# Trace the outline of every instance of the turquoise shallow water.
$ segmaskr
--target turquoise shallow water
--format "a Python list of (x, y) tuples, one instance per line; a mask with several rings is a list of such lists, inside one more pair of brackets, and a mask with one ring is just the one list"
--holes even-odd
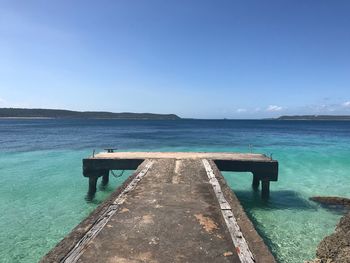
[(253, 152), (271, 153), (279, 161), (280, 167), (279, 181), (271, 184), (271, 197), (268, 203), (261, 201), (259, 193), (254, 193), (250, 188), (252, 176), (248, 173), (224, 173), (225, 177), (241, 201), (247, 213), (280, 262), (301, 262), (314, 257), (316, 246), (323, 237), (332, 232), (341, 215), (339, 211), (328, 210), (307, 200), (312, 195), (337, 195), (350, 197), (349, 191), (350, 179), (350, 123), (336, 122), (282, 122), (260, 121), (117, 121), (69, 120), (0, 120), (0, 211), (0, 254), (1, 262), (36, 262), (113, 191), (131, 172), (126, 173), (122, 178), (111, 178), (111, 182), (106, 191), (98, 191), (96, 199), (93, 203), (86, 203), (84, 198), (87, 188), (87, 180), (81, 176), (81, 158), (91, 154), (92, 149), (102, 149), (106, 146), (118, 146), (123, 150), (186, 151), (234, 151), (249, 152), (248, 144), (253, 144)]
[(86, 180), (81, 175), (81, 157), (87, 155), (87, 151), (64, 151), (44, 151), (0, 154), (0, 187), (1, 199), (0, 208), (3, 212), (0, 217), (0, 227), (1, 231), (0, 242), (1, 262), (35, 262), (61, 239), (100, 203), (129, 175), (130, 171), (126, 172), (121, 178), (113, 178), (106, 191), (99, 191), (93, 203), (85, 203), (84, 196), (87, 189)]

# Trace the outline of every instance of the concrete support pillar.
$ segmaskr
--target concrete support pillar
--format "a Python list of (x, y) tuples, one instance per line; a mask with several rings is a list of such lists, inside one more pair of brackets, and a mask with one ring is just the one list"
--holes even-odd
[(255, 190), (258, 190), (260, 183), (259, 177), (257, 175), (253, 174), (252, 188)]
[(94, 198), (96, 192), (96, 188), (97, 182), (98, 177), (92, 176), (94, 177), (89, 177), (89, 188), (86, 198), (89, 202), (90, 201)]
[(267, 199), (269, 198), (270, 188), (270, 181), (268, 180), (262, 180), (262, 198), (266, 200)]
[(102, 186), (106, 186), (108, 184), (109, 180), (109, 170), (106, 170), (103, 175), (102, 180)]

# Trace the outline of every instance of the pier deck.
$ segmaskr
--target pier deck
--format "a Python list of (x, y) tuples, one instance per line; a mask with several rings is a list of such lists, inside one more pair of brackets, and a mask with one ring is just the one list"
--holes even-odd
[[(218, 168), (225, 170), (251, 171), (261, 180), (277, 180), (278, 163), (263, 155), (251, 154), (207, 153), (103, 153), (83, 160), (84, 175), (88, 177), (90, 182), (89, 195), (93, 191), (98, 177), (103, 176), (102, 184), (108, 182), (106, 171), (117, 169), (137, 169), (135, 173), (106, 201), (76, 228), (50, 252), (43, 258), (41, 262), (168, 262), (275, 262), (273, 257), (247, 217), (234, 194), (227, 185)], [(91, 187), (91, 177), (93, 182)]]
[(254, 188), (258, 188), (261, 181), (262, 185), (262, 197), (266, 199), (269, 195), (270, 181), (277, 181), (278, 177), (278, 162), (262, 154), (242, 153), (188, 152), (113, 152), (107, 153), (100, 153), (92, 157), (83, 160), (83, 172), (84, 176), (89, 177), (89, 187), (88, 198), (92, 199), (96, 191), (96, 187), (97, 179), (102, 176), (103, 180), (102, 183), (104, 184), (108, 183), (108, 175), (110, 170), (135, 170), (145, 159), (188, 159), (192, 160), (199, 159), (204, 159), (213, 160), (220, 171), (252, 172), (253, 176), (252, 184)]

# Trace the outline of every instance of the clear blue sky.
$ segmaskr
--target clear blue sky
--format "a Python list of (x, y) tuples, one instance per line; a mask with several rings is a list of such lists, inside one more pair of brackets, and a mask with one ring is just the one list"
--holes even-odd
[(350, 114), (350, 0), (309, 0), (243, 1), (225, 0), (199, 1), (181, 0), (168, 1), (164, 0), (58, 1), (0, 0), (0, 107), (24, 107), (63, 108), (77, 110), (96, 110), (168, 113), (176, 113), (183, 117), (212, 118), (255, 118), (275, 116), (286, 114)]

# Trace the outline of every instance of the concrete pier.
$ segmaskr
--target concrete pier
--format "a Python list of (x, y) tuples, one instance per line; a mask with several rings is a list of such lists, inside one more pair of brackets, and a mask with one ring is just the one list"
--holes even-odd
[[(262, 198), (267, 199), (269, 196), (270, 181), (277, 181), (278, 177), (278, 163), (276, 160), (272, 160), (264, 155), (260, 154), (225, 153), (173, 152), (110, 152), (106, 153), (101, 153), (96, 155), (92, 158), (83, 159), (83, 175), (90, 178), (102, 176), (101, 170), (135, 170), (145, 159), (188, 159), (192, 160), (197, 159), (206, 159), (213, 160), (220, 171), (250, 172), (253, 174), (252, 185), (253, 189), (258, 189), (261, 180), (262, 184)], [(89, 181), (93, 184), (89, 188), (87, 198), (92, 199), (95, 193), (91, 191), (94, 187), (95, 183), (94, 179)], [(103, 176), (103, 183), (108, 182), (108, 180)]]
[(84, 175), (89, 177), (89, 194), (96, 190), (97, 178), (101, 176), (106, 184), (106, 170), (125, 169), (136, 169), (135, 173), (98, 208), (43, 258), (41, 262), (204, 262), (275, 262), (273, 257), (247, 217), (233, 192), (227, 185), (219, 169), (231, 171), (249, 171), (254, 173), (254, 183), (261, 181), (268, 196), (269, 182), (277, 180), (278, 168), (277, 162), (262, 155), (221, 153), (104, 153), (83, 160)]

